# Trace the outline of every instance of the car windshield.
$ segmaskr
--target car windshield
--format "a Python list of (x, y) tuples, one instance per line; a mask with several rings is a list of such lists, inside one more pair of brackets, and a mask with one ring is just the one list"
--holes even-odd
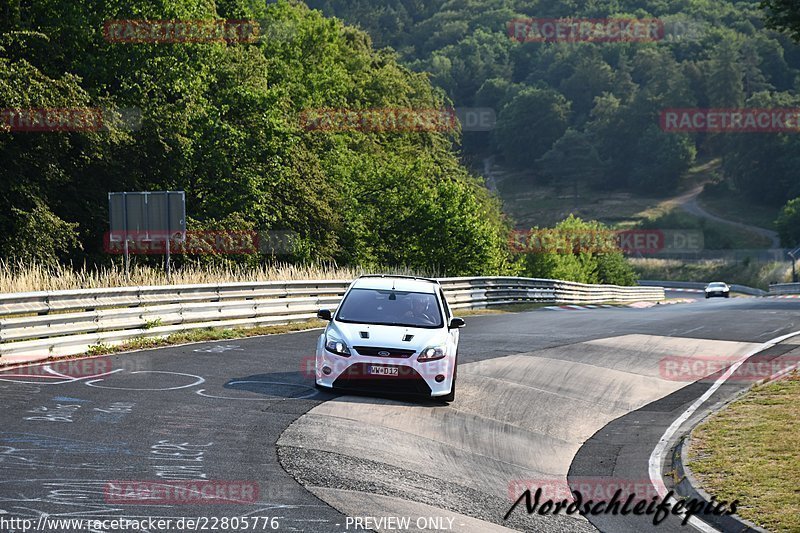
[(386, 325), (425, 328), (442, 328), (442, 318), (435, 294), (371, 289), (353, 289), (346, 297), (337, 314), (337, 320), (348, 323), (356, 323), (378, 325)]
[(723, 283), (711, 283), (709, 286), (709, 288), (723, 288), (727, 285)]

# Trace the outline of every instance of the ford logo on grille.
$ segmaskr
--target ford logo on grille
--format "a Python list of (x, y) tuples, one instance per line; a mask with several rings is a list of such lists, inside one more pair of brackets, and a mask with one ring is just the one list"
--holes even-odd
[(378, 356), (385, 357), (387, 357), (391, 355), (390, 352), (386, 351), (379, 351), (378, 354)]

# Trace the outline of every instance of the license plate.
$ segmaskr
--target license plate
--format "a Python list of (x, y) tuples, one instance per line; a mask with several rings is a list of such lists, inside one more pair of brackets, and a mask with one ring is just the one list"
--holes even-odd
[(370, 375), (389, 376), (399, 376), (399, 368), (395, 367), (377, 366), (368, 366), (368, 372)]

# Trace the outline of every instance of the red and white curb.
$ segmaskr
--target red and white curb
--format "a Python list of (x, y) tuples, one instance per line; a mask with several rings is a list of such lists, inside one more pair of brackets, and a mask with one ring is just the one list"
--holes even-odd
[(794, 295), (785, 295), (767, 296), (767, 298), (778, 299), (796, 299), (800, 298), (800, 294), (796, 295), (792, 294)]

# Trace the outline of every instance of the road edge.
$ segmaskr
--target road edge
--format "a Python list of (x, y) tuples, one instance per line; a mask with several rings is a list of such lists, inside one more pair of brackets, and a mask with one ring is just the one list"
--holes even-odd
[[(800, 330), (771, 339), (760, 345), (727, 369), (708, 390), (690, 405), (667, 429), (650, 455), (648, 469), (651, 482), (659, 494), (663, 497), (667, 495), (667, 489), (662, 476), (663, 467), (666, 463), (665, 454), (669, 449), (674, 467), (675, 453), (682, 454), (682, 444), (695, 428), (710, 415), (717, 412), (727, 406), (730, 402), (751, 390), (756, 386), (776, 379), (792, 369), (787, 369), (752, 384), (738, 395), (728, 401), (711, 407), (706, 413), (687, 428), (682, 427), (736, 371), (740, 366), (753, 357), (787, 340), (800, 335)], [(707, 522), (719, 522), (718, 517), (708, 520), (692, 516), (689, 520), (690, 524), (705, 532), (718, 531)], [(748, 528), (742, 531), (765, 531), (750, 526), (742, 519), (738, 517), (734, 522)], [(694, 490), (698, 495), (702, 496), (695, 486), (685, 489), (690, 491)], [(708, 502), (710, 499), (707, 494), (703, 501)], [(676, 485), (676, 489), (683, 481), (684, 477)], [(673, 497), (670, 501), (674, 504), (677, 500)], [(723, 527), (723, 531), (729, 531), (728, 527), (718, 526)], [(679, 429), (683, 435), (678, 436)]]

